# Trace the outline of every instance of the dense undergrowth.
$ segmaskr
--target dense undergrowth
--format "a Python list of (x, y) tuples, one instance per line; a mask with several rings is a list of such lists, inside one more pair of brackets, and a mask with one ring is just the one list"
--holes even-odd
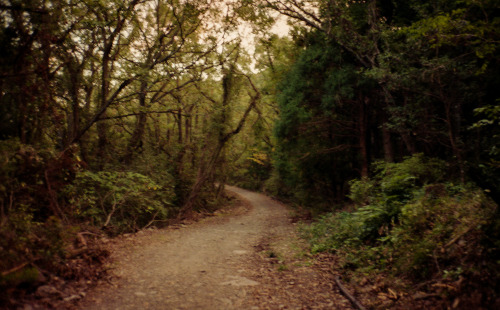
[(492, 307), (499, 302), (497, 294), (500, 281), (498, 273), (500, 248), (498, 210), (497, 205), (486, 195), (488, 191), (471, 184), (451, 183), (447, 177), (446, 163), (417, 154), (399, 163), (381, 163), (377, 165), (373, 177), (351, 181), (350, 196), (353, 204), (343, 211), (325, 214), (310, 226), (304, 228), (304, 236), (310, 241), (312, 252), (330, 251), (340, 256), (345, 273), (365, 274), (386, 273), (393, 276), (402, 277), (413, 283), (433, 283), (441, 281), (452, 283), (438, 293), (450, 306), (457, 295), (462, 297), (461, 307)]
[(15, 138), (0, 143), (0, 220), (0, 307), (15, 307), (22, 295), (34, 291), (41, 285), (55, 279), (74, 281), (84, 278), (95, 278), (100, 271), (99, 266), (108, 253), (99, 246), (101, 238), (136, 231), (152, 225), (161, 226), (177, 214), (179, 207), (176, 193), (183, 193), (178, 188), (181, 180), (174, 180), (165, 162), (151, 157), (149, 163), (139, 162), (128, 165), (115, 165), (116, 169), (91, 170), (71, 148), (63, 152), (35, 148), (21, 143)]

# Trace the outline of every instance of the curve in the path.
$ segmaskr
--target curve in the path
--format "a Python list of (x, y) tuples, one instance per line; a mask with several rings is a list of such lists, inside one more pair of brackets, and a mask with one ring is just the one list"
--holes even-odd
[(116, 261), (114, 271), (117, 277), (110, 286), (97, 288), (81, 304), (81, 308), (88, 309), (238, 309), (245, 301), (249, 287), (258, 286), (258, 282), (243, 276), (249, 267), (245, 261), (254, 252), (254, 248), (262, 238), (283, 226), (289, 225), (286, 209), (266, 196), (226, 185), (227, 190), (234, 192), (250, 202), (253, 207), (250, 211), (242, 215), (226, 217), (214, 217), (178, 230), (156, 231), (147, 241), (115, 253)]

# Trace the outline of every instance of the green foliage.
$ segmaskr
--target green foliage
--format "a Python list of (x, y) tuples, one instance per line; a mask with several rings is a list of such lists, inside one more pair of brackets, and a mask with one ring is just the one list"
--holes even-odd
[(365, 205), (370, 203), (370, 199), (374, 192), (375, 182), (372, 181), (366, 178), (361, 179), (354, 179), (349, 182), (350, 188), (350, 193), (347, 197), (351, 199), (356, 205)]
[(77, 174), (75, 181), (67, 189), (66, 195), (71, 198), (70, 202), (74, 208), (73, 213), (82, 220), (89, 221), (94, 226), (99, 226), (107, 228), (113, 233), (120, 233), (139, 229), (156, 219), (160, 220), (164, 219), (169, 215), (174, 197), (173, 186), (168, 184), (161, 186), (145, 175), (134, 172), (120, 172), (104, 171), (96, 172), (84, 171)]
[[(239, 1), (223, 12), (210, 1), (81, 1), (72, 2), (44, 0), (3, 6), (1, 16), (0, 90), (0, 272), (16, 266), (17, 262), (61, 263), (72, 232), (71, 223), (103, 227), (113, 234), (132, 230), (169, 217), (195, 193), (197, 207), (213, 206), (219, 195), (213, 183), (230, 179), (251, 188), (260, 188), (266, 178), (264, 189), (318, 211), (340, 207), (349, 189), (354, 211), (325, 216), (312, 233), (316, 250), (345, 251), (349, 265), (388, 266), (401, 273), (411, 274), (419, 267), (431, 274), (437, 271), (436, 264), (451, 264), (441, 272), (452, 278), (469, 273), (469, 269), (458, 265), (459, 256), (472, 260), (463, 243), (475, 250), (484, 231), (489, 230), (491, 254), (498, 248), (498, 220), (490, 221), (492, 208), (483, 192), (462, 184), (471, 179), (498, 203), (500, 199), (500, 131), (498, 102), (499, 68), (499, 33), (498, 0), (463, 0), (317, 1), (317, 10), (298, 8), (295, 1)], [(256, 32), (265, 33), (273, 18), (264, 11), (270, 7), (315, 26), (309, 29), (294, 22), (293, 41), (267, 34), (256, 48), (256, 66), (260, 73), (249, 74), (249, 58), (234, 40), (217, 49), (219, 43), (232, 35), (224, 31), (239, 25), (232, 15), (254, 23)], [(261, 99), (248, 116), (253, 131), (242, 128), (243, 138), (224, 148), (216, 143), (233, 130), (249, 98), (260, 92)], [(448, 172), (461, 176), (462, 185), (452, 185)], [(368, 167), (374, 168), (372, 178), (352, 179), (367, 175)], [(375, 163), (380, 158), (399, 161), (403, 163)], [(275, 118), (274, 141), (270, 136)], [(415, 154), (422, 153), (442, 161)]]
[(36, 266), (48, 270), (60, 270), (65, 257), (68, 244), (72, 242), (74, 237), (74, 230), (67, 220), (70, 215), (60, 202), (58, 195), (65, 183), (71, 181), (71, 176), (79, 164), (77, 159), (72, 155), (71, 149), (58, 154), (49, 148), (41, 148), (37, 149), (32, 146), (20, 143), (18, 138), (0, 141), (0, 208), (0, 269), (2, 273), (24, 264), (28, 266), (17, 272), (9, 273), (0, 279), (0, 286), (12, 287), (22, 283), (32, 284), (36, 278), (36, 271), (29, 264), (36, 262)]
[(475, 115), (485, 117), (478, 121), (471, 126), (471, 129), (478, 128), (491, 125), (496, 126), (500, 126), (500, 99), (496, 99), (495, 105), (489, 105), (474, 109)]
[(364, 224), (347, 212), (339, 212), (337, 213), (330, 213), (323, 216), (314, 224), (306, 228), (304, 232), (311, 245), (311, 249), (313, 253), (328, 251), (335, 251), (344, 247), (359, 246), (361, 242), (357, 235), (363, 225)]
[(33, 210), (25, 209), (21, 209), (12, 214), (10, 219), (2, 224), (0, 228), (0, 246), (3, 250), (1, 251), (0, 258), (1, 263), (0, 267), (2, 271), (16, 266), (21, 263), (38, 260), (41, 265), (52, 266), (64, 256), (64, 250), (65, 230), (60, 221), (54, 217), (49, 218), (45, 223), (34, 221), (34, 214)]
[[(397, 272), (409, 274), (415, 277), (427, 276), (421, 272), (427, 269), (428, 275), (437, 271), (436, 260), (443, 262), (443, 268), (476, 268), (468, 265), (474, 263), (475, 255), (482, 251), (479, 236), (484, 233), (482, 228), (493, 219), (496, 206), (488, 200), (481, 190), (474, 188), (459, 188), (459, 192), (455, 187), (439, 185), (425, 186), (425, 194), (419, 199), (413, 201), (402, 208), (400, 219), (400, 223), (383, 241), (388, 242), (392, 248), (395, 259), (394, 266)], [(471, 253), (467, 256), (461, 253), (464, 248), (475, 249), (476, 253)]]
[(305, 35), (305, 47), (281, 83), (277, 99), (280, 110), (279, 118), (276, 122), (274, 133), (277, 143), (273, 158), (278, 180), (283, 186), (279, 189), (287, 197), (300, 204), (316, 210), (327, 210), (333, 203), (342, 200), (345, 194), (346, 182), (356, 176), (355, 169), (359, 167), (359, 156), (348, 146), (357, 144), (352, 132), (353, 128), (344, 124), (351, 124), (357, 106), (353, 104), (354, 88), (363, 85), (369, 87), (367, 79), (357, 74), (355, 67), (350, 65), (350, 60), (336, 43), (328, 41), (323, 34), (313, 32)]
[(255, 148), (250, 150), (249, 156), (243, 159), (241, 164), (231, 176), (231, 181), (236, 185), (241, 187), (250, 189), (255, 190), (260, 190), (263, 186), (263, 184), (270, 176), (272, 169), (270, 158), (270, 156), (266, 153)]
[[(332, 248), (355, 244), (360, 242), (373, 243), (382, 236), (387, 235), (400, 221), (401, 212), (405, 205), (419, 198), (422, 194), (423, 188), (429, 184), (435, 184), (443, 178), (444, 163), (435, 159), (427, 159), (420, 154), (416, 154), (400, 163), (378, 163), (375, 168), (377, 172), (371, 180), (367, 178), (351, 181), (351, 190), (349, 196), (355, 204), (356, 210), (351, 213), (343, 213), (328, 217), (335, 220), (334, 228), (334, 232), (324, 234), (328, 240), (318, 242), (317, 247), (324, 249), (328, 248), (328, 244), (332, 244)], [(319, 226), (329, 225), (324, 223)]]
[(405, 275), (414, 279), (428, 279), (433, 276), (452, 277), (460, 275), (471, 277), (494, 267), (497, 262), (490, 255), (482, 256), (487, 251), (498, 252), (498, 245), (485, 245), (483, 240), (496, 220), (497, 206), (485, 194), (483, 190), (471, 185), (459, 185), (441, 182), (445, 178), (443, 162), (433, 159), (427, 159), (420, 154), (406, 159), (401, 163), (378, 164), (376, 173), (373, 178), (351, 181), (351, 198), (355, 204), (354, 211), (327, 214), (310, 226), (303, 229), (304, 236), (310, 241), (312, 252), (333, 251), (342, 257), (346, 268), (360, 269), (364, 270), (384, 268), (398, 275)]
[[(35, 220), (36, 214), (36, 209), (19, 206), (15, 211), (11, 211), (8, 219), (4, 219), (0, 226), (0, 271), (4, 272), (20, 266), (23, 268), (17, 271), (9, 272), (4, 276), (0, 276), (0, 292), (8, 289), (23, 284), (31, 285), (36, 284), (39, 279), (39, 267), (43, 270), (60, 270), (64, 269), (63, 263), (66, 257), (68, 245), (75, 239), (74, 230), (71, 226), (64, 225), (61, 220), (54, 216), (49, 217), (45, 222)], [(3, 292), (0, 295), (0, 300), (4, 299)], [(32, 266), (32, 263), (37, 264)]]
[(500, 203), (500, 122), (500, 99), (496, 99), (495, 104), (488, 105), (474, 110), (475, 115), (480, 119), (470, 127), (469, 130), (478, 133), (487, 132), (487, 135), (482, 137), (479, 139), (481, 147), (480, 152), (479, 162), (476, 162), (472, 170), (475, 176), (474, 181), (490, 192), (492, 197), (498, 203)]
[(405, 198), (411, 198), (411, 193), (415, 186), (421, 186), (427, 184), (440, 182), (444, 177), (446, 169), (446, 163), (441, 160), (425, 158), (423, 154), (416, 154), (407, 158), (400, 163), (379, 163), (375, 165), (376, 175), (372, 178), (378, 181), (378, 185), (384, 199), (389, 200), (392, 198), (403, 202)]

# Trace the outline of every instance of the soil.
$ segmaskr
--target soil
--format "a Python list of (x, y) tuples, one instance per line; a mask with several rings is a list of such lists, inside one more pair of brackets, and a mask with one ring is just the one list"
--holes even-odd
[(109, 282), (101, 284), (86, 294), (76, 307), (82, 309), (351, 309), (351, 304), (338, 290), (333, 278), (330, 260), (310, 257), (296, 233), (297, 229), (291, 219), (291, 213), (285, 206), (263, 195), (227, 185), (227, 190), (240, 196), (240, 201), (231, 208), (217, 211), (214, 215), (188, 225), (180, 225), (162, 230), (149, 230), (110, 241), (108, 245), (112, 253), (111, 277)]

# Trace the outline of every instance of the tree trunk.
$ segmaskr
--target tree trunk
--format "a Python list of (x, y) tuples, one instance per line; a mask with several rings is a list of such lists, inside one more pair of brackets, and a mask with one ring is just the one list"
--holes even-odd
[[(185, 144), (188, 144), (190, 140), (190, 129), (191, 123), (190, 118), (187, 114), (185, 117), (185, 134), (184, 136)], [(189, 110), (187, 113), (189, 114)]]
[(382, 127), (383, 148), (384, 152), (384, 158), (386, 162), (394, 162), (394, 153), (391, 138), (391, 134), (389, 130), (388, 129), (386, 124), (383, 124)]
[[(97, 159), (99, 164), (99, 168), (102, 169), (105, 161), (107, 154), (106, 150), (109, 143), (108, 138), (108, 125), (106, 121), (101, 121), (97, 123), (98, 142), (97, 143)], [(98, 110), (102, 109), (106, 106), (109, 92), (110, 66), (109, 61), (110, 63), (109, 54), (104, 53), (102, 61), (101, 87), (100, 100), (100, 104)], [(105, 118), (107, 113), (105, 110), (101, 115), (102, 118)], [(109, 48), (105, 47), (105, 52)]]
[[(83, 87), (85, 90), (85, 104), (81, 112), (81, 116), (83, 121), (88, 121), (87, 119), (90, 114), (92, 100), (94, 93), (94, 85), (91, 83)], [(71, 143), (78, 142), (80, 149), (80, 154), (83, 161), (88, 162), (89, 158), (88, 150), (88, 146), (89, 142), (85, 136), (81, 136), (81, 138), (75, 141), (76, 136), (80, 133), (80, 129), (75, 134)], [(92, 70), (92, 77), (96, 76), (96, 71), (94, 67)]]
[(123, 157), (122, 162), (129, 163), (133, 160), (134, 152), (141, 148), (143, 143), (143, 138), (146, 126), (147, 120), (147, 114), (143, 111), (147, 107), (146, 102), (147, 97), (146, 93), (147, 87), (147, 82), (143, 80), (141, 83), (139, 93), (138, 95), (139, 99), (140, 110), (137, 116), (137, 122), (129, 142), (126, 153)]
[(410, 155), (416, 154), (417, 153), (417, 149), (415, 145), (415, 143), (412, 137), (411, 138), (411, 133), (406, 132), (402, 132), (401, 135), (401, 137)]
[(359, 143), (361, 155), (361, 177), (368, 177), (369, 163), (368, 135), (368, 126), (367, 115), (366, 110), (369, 99), (365, 98), (359, 101)]
[(68, 148), (77, 134), (80, 126), (80, 98), (79, 100), (80, 78), (81, 70), (79, 70), (78, 65), (72, 56), (68, 61), (67, 72), (69, 80), (71, 85), (70, 88), (71, 108), (71, 113), (68, 117), (67, 131), (66, 136), (64, 140), (64, 149)]
[(453, 103), (443, 98), (445, 105), (446, 117), (446, 121), (448, 129), (448, 135), (453, 154), (457, 160), (461, 182), (465, 184), (465, 170), (464, 163), (462, 155), (462, 151), (458, 145), (457, 136), (456, 130), (454, 129), (453, 122), (453, 118), (452, 114), (451, 107)]
[[(178, 219), (180, 219), (193, 210), (193, 208), (206, 181), (213, 175), (219, 159), (225, 145), (232, 137), (240, 132), (244, 125), (250, 112), (254, 109), (260, 97), (260, 94), (249, 77), (247, 77), (250, 84), (256, 95), (251, 97), (249, 105), (240, 119), (236, 128), (228, 132), (225, 131), (224, 126), (220, 126), (219, 131), (214, 133), (218, 137), (215, 143), (216, 145), (210, 156), (210, 160), (204, 165), (203, 159), (198, 169), (196, 181), (184, 205), (179, 211)], [(220, 122), (220, 125), (226, 124), (229, 120), (226, 108), (229, 103), (232, 84), (231, 77), (234, 72), (232, 72), (223, 78), (223, 98), (220, 104), (222, 110), (222, 114), (214, 120)], [(210, 145), (208, 142), (206, 149), (210, 150)]]
[(182, 119), (182, 109), (180, 108), (179, 107), (176, 119), (177, 123), (178, 131), (178, 143), (181, 144), (183, 143), (183, 136)]
[(192, 212), (195, 205), (197, 199), (204, 185), (208, 178), (213, 172), (215, 169), (217, 161), (219, 157), (224, 146), (225, 142), (217, 145), (209, 161), (205, 164), (202, 163), (198, 169), (196, 180), (185, 203), (181, 209), (179, 210), (178, 219), (182, 219), (191, 212)]

